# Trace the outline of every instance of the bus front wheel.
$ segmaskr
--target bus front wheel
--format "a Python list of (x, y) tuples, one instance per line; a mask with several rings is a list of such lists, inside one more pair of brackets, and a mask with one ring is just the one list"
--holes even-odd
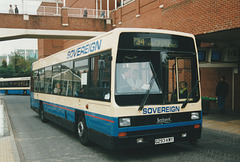
[(88, 138), (88, 127), (87, 129), (85, 118), (82, 116), (81, 115), (78, 119), (77, 126), (77, 134), (80, 141), (83, 145), (87, 146), (91, 143), (90, 142)]

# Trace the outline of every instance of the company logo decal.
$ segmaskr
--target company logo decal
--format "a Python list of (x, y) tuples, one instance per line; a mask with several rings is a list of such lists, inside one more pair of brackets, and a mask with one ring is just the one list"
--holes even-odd
[(89, 44), (79, 47), (75, 49), (73, 49), (67, 52), (67, 59), (69, 59), (74, 57), (78, 57), (78, 56), (87, 54), (93, 52), (97, 51), (101, 49), (102, 41), (103, 40), (97, 40), (97, 41), (89, 43)]
[(172, 121), (170, 117), (168, 118), (160, 118), (162, 119), (158, 118), (157, 117), (157, 122), (155, 123), (159, 124), (162, 124), (171, 123)]
[(167, 107), (163, 107), (149, 108), (144, 108), (143, 110), (143, 114), (150, 114), (163, 113), (178, 112), (180, 112), (180, 106), (165, 106)]

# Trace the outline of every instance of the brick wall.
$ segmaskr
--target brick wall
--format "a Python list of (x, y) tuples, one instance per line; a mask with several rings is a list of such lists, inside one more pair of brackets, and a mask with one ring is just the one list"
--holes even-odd
[[(140, 0), (140, 17), (136, 18), (137, 7), (137, 0), (134, 2), (122, 8), (122, 13), (120, 16), (120, 10), (115, 11), (116, 13), (115, 21), (117, 26), (115, 27), (136, 27), (159, 28), (171, 30), (180, 31), (196, 34), (194, 35), (200, 34), (229, 29), (236, 28), (240, 27), (240, 0), (176, 0)], [(121, 16), (122, 16), (122, 24), (118, 24)], [(163, 8), (158, 7), (163, 4)], [(115, 13), (112, 13), (113, 18)]]
[(38, 39), (38, 59), (40, 59), (51, 55), (64, 49), (63, 46), (63, 40), (51, 39)]
[[(201, 68), (200, 72), (201, 82), (201, 88), (202, 96), (207, 97), (216, 97), (215, 95), (217, 83), (219, 82), (222, 76), (224, 76), (226, 77), (226, 81), (229, 85), (229, 91), (228, 96), (226, 100), (226, 108), (230, 110), (232, 107), (232, 69), (230, 68)], [(218, 107), (217, 106), (216, 103), (214, 106)]]
[(63, 48), (66, 49), (71, 47), (82, 42), (84, 42), (84, 40), (63, 40)]
[(215, 1), (209, 0), (186, 0), (177, 4), (164, 8), (162, 13), (163, 15), (163, 28), (173, 30), (177, 30), (197, 34), (202, 34), (208, 32), (212, 32), (216, 31), (223, 30), (240, 27), (240, 1), (236, 0), (213, 0)]
[[(66, 1), (66, 6), (74, 8), (83, 8), (87, 7), (89, 9), (95, 9), (96, 7), (96, 0), (70, 0)], [(115, 7), (115, 0), (109, 0), (109, 6), (110, 10), (113, 10)], [(105, 11), (107, 8), (107, 0), (102, 0), (102, 7)], [(98, 7), (100, 10), (100, 0), (98, 0)], [(120, 3), (121, 0), (116, 0)]]

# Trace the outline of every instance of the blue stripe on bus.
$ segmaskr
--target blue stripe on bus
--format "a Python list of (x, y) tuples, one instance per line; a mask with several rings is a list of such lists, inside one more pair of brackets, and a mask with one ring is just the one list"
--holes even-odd
[(33, 93), (30, 93), (30, 98), (31, 106), (35, 108), (39, 109), (40, 105), (39, 104), (39, 100), (34, 99), (34, 97)]
[[(174, 123), (164, 124), (160, 124), (143, 126), (131, 127), (119, 128), (118, 123), (118, 117), (112, 117), (99, 114), (86, 111), (85, 110), (85, 114), (87, 127), (111, 136), (118, 137), (118, 133), (123, 132), (140, 131), (145, 130), (158, 129), (176, 127), (193, 125), (198, 124), (202, 124), (202, 120), (191, 121), (185, 122)], [(44, 101), (43, 103), (44, 107), (44, 111), (60, 117), (75, 122), (75, 113), (76, 109), (69, 107)], [(35, 107), (39, 108), (39, 101), (34, 99), (30, 102), (32, 102), (32, 104), (36, 105)], [(31, 97), (33, 98), (32, 94)]]
[[(23, 94), (24, 90), (7, 90), (8, 94), (12, 95), (11, 94), (13, 95), (14, 94)], [(0, 90), (0, 93), (6, 94), (5, 93), (6, 90)], [(30, 94), (30, 90), (26, 90), (27, 94)]]
[(8, 90), (8, 94), (23, 94), (23, 90)]
[(66, 119), (72, 122), (75, 122), (75, 109), (74, 109), (70, 107), (65, 106), (51, 103), (49, 102), (45, 102), (44, 100), (43, 104), (44, 110), (45, 111), (52, 114), (60, 117), (64, 119)]
[(187, 126), (199, 124), (202, 125), (202, 120), (198, 120), (194, 121), (183, 122), (175, 123), (164, 124), (150, 125), (145, 126), (131, 127), (121, 128), (120, 127), (119, 132), (125, 132), (140, 131), (145, 130), (158, 129), (167, 128), (176, 127)]
[[(111, 117), (94, 113), (90, 112), (85, 112), (86, 122), (88, 128), (91, 128), (100, 132), (108, 135), (115, 136), (115, 134), (119, 135), (118, 134), (118, 118), (116, 117)], [(116, 131), (117, 133), (115, 133)]]
[(174, 123), (166, 124), (161, 124), (142, 126), (132, 127), (118, 128), (118, 118), (116, 117), (111, 117), (98, 114), (89, 112), (85, 112), (86, 116), (86, 119), (87, 127), (91, 128), (105, 134), (117, 137), (120, 132), (124, 132), (139, 131), (145, 130), (158, 129), (175, 127), (186, 126), (198, 124), (202, 124), (202, 120), (191, 121), (185, 122)]

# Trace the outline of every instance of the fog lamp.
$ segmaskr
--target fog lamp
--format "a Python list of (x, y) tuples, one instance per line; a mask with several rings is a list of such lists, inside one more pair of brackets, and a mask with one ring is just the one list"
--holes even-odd
[(137, 141), (137, 143), (143, 143), (144, 141), (144, 139), (142, 138), (138, 138)]

